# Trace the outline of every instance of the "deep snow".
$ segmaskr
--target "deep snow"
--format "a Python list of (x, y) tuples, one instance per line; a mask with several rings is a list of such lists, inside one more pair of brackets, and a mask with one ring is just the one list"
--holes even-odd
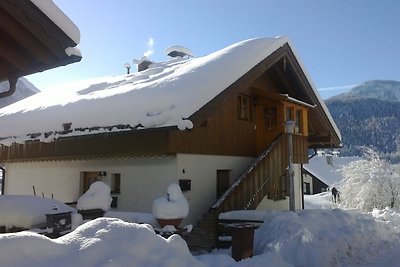
[[(400, 248), (399, 211), (387, 209), (365, 214), (355, 210), (327, 209), (312, 209), (293, 212), (287, 211), (251, 212), (250, 216), (255, 219), (264, 219), (264, 223), (255, 231), (254, 250), (255, 255), (251, 258), (236, 262), (230, 257), (230, 249), (218, 250), (198, 256), (191, 255), (184, 240), (179, 235), (172, 235), (168, 239), (155, 234), (153, 227), (148, 224), (140, 224), (127, 222), (114, 218), (101, 218), (87, 222), (68, 234), (57, 239), (52, 239), (30, 232), (0, 235), (0, 260), (2, 266), (83, 266), (87, 267), (102, 266), (114, 267), (119, 266), (265, 266), (368, 266), (372, 267), (383, 266), (398, 266), (400, 259), (398, 252)], [(226, 218), (246, 215), (244, 210), (225, 214)], [(329, 202), (327, 193), (313, 197), (326, 199), (317, 203)], [(17, 257), (14, 251), (18, 251)]]

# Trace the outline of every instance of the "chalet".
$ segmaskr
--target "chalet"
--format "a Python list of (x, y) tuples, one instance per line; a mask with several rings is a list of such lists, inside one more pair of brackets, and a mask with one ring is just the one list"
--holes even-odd
[(170, 183), (175, 182), (180, 184), (189, 203), (190, 211), (185, 223), (194, 223), (209, 211), (213, 214), (236, 209), (288, 209), (289, 184), (287, 180), (288, 152), (288, 136), (285, 132), (285, 121), (295, 121), (293, 136), (293, 156), (295, 179), (295, 208), (302, 209), (301, 164), (308, 163), (308, 148), (339, 147), (341, 136), (334, 122), (287, 37), (252, 39), (237, 43), (206, 56), (188, 59), (176, 57), (163, 62), (150, 64), (148, 68), (136, 73), (98, 79), (87, 84), (76, 84), (71, 88), (55, 93), (41, 93), (0, 110), (0, 163), (5, 172), (5, 194), (33, 194), (33, 186), (37, 192), (64, 202), (75, 202), (93, 181), (101, 180), (110, 185), (114, 199), (113, 208), (117, 210), (151, 212), (153, 200), (163, 194)]
[(43, 71), (57, 67), (80, 61), (81, 57), (80, 50), (76, 47), (80, 40), (80, 35), (79, 30), (73, 23), (52, 1), (31, 0), (2, 0), (0, 3), (0, 36), (1, 40), (0, 45), (0, 82), (8, 80), (10, 84), (9, 90), (0, 93), (0, 97), (4, 97), (12, 95), (15, 89), (18, 78), (27, 75)]

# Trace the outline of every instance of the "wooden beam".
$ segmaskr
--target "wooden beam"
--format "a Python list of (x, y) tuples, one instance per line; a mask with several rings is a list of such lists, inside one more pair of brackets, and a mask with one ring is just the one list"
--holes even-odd
[(0, 3), (0, 7), (7, 11), (19, 23), (30, 32), (48, 48), (53, 53), (59, 57), (65, 57), (65, 49), (68, 47), (75, 47), (77, 44), (50, 19), (34, 4), (30, 1), (24, 1), (2, 0)]
[(17, 68), (21, 70), (28, 68), (31, 64), (31, 61), (27, 58), (21, 53), (22, 52), (17, 50), (17, 47), (12, 44), (6, 39), (4, 35), (2, 37), (0, 34), (0, 56), (4, 59), (9, 63)]
[(5, 33), (11, 38), (28, 52), (42, 62), (48, 64), (54, 61), (54, 57), (51, 52), (51, 51), (47, 49), (44, 45), (25, 28), (2, 9), (0, 9), (0, 15), (1, 19), (0, 30)]

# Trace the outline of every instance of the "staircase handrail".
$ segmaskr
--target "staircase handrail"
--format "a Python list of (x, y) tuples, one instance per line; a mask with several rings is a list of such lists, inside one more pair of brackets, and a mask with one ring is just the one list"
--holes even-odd
[(230, 187), (217, 201), (211, 208), (212, 209), (216, 209), (221, 206), (221, 205), (227, 198), (235, 189), (249, 174), (272, 150), (275, 146), (285, 134), (281, 133), (268, 147), (241, 175)]

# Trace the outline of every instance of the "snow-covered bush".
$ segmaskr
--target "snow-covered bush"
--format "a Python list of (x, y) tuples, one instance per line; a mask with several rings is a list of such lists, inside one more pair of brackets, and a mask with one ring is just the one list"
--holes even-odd
[(174, 183), (168, 187), (166, 196), (155, 199), (153, 203), (153, 214), (156, 218), (161, 219), (171, 219), (184, 218), (188, 215), (189, 209), (189, 205), (178, 184)]
[(400, 207), (400, 179), (398, 171), (396, 172), (395, 167), (379, 157), (378, 153), (370, 148), (363, 148), (364, 156), (362, 160), (353, 162), (343, 168), (343, 173), (344, 179), (339, 189), (340, 191), (341, 206), (345, 208), (357, 208), (366, 211), (371, 211), (375, 208), (382, 209), (386, 207)]
[(102, 209), (103, 211), (107, 211), (110, 209), (110, 205), (112, 201), (111, 194), (110, 196), (111, 191), (109, 186), (104, 183), (100, 181), (97, 181), (91, 184), (89, 189), (78, 199), (77, 205), (77, 209), (79, 210)]

